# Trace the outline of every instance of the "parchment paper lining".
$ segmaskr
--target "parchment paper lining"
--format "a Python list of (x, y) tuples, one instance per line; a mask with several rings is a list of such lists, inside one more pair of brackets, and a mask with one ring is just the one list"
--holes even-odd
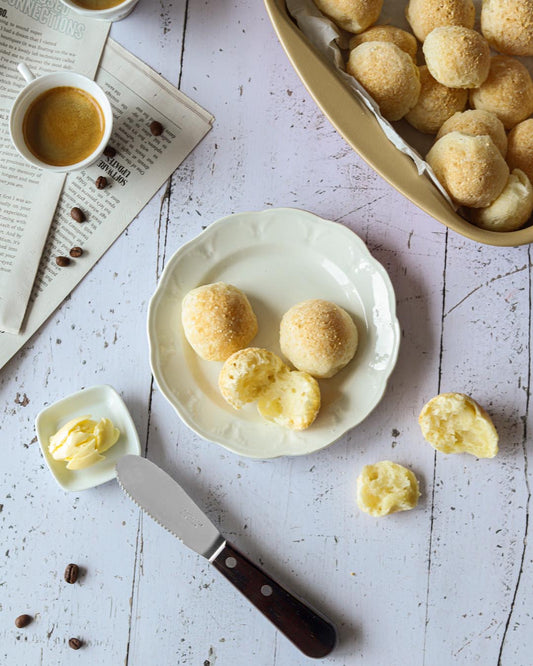
[[(344, 33), (329, 19), (322, 14), (312, 0), (287, 0), (287, 9), (309, 41), (339, 72), (341, 77), (352, 90), (357, 98), (363, 102), (374, 115), (385, 134), (395, 147), (413, 160), (420, 175), (427, 174), (454, 211), (458, 208), (452, 201), (436, 177), (428, 163), (422, 158), (420, 152), (425, 154), (435, 138), (422, 135), (403, 120), (393, 125), (382, 116), (376, 103), (354, 77), (345, 73), (343, 56), (341, 50), (348, 47), (348, 33)], [(382, 13), (379, 23), (393, 25), (407, 29), (402, 3), (389, 3)]]

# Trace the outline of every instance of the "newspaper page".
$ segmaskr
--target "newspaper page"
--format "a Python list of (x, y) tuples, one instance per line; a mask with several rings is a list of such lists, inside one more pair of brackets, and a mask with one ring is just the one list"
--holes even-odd
[(26, 82), (16, 68), (20, 62), (25, 62), (36, 76), (59, 70), (74, 70), (94, 79), (109, 30), (109, 23), (80, 18), (58, 0), (0, 0), (0, 153), (2, 157), (0, 161), (0, 330), (16, 333), (20, 330), (49, 228), (65, 178), (64, 174), (45, 171), (31, 165), (18, 155), (10, 140), (8, 121), (11, 104)]
[[(109, 97), (113, 107), (114, 127), (109, 146), (113, 148), (96, 163), (84, 170), (68, 174), (44, 250), (21, 333), (17, 336), (0, 332), (0, 368), (24, 344), (72, 290), (211, 128), (214, 117), (112, 40), (108, 40), (96, 78)], [(83, 248), (83, 255), (65, 267), (59, 267), (55, 261), (56, 256), (69, 256), (69, 250), (74, 247)], [(74, 206), (81, 209), (87, 219), (80, 223), (72, 219), (70, 212)], [(154, 137), (149, 126), (155, 119), (164, 128), (160, 135)], [(94, 183), (100, 175), (107, 179), (108, 185), (99, 190)]]

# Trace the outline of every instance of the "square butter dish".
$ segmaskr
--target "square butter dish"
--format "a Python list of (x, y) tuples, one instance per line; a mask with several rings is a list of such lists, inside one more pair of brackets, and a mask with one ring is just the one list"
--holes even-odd
[[(55, 480), (64, 490), (76, 492), (97, 486), (115, 478), (115, 465), (118, 459), (127, 454), (140, 455), (141, 449), (139, 438), (132, 418), (122, 398), (114, 388), (108, 385), (99, 385), (81, 390), (55, 402), (45, 408), (37, 415), (35, 424), (37, 435), (44, 458)], [(70, 420), (80, 416), (89, 416), (96, 421), (104, 417), (109, 418), (120, 431), (119, 440), (105, 452), (105, 459), (93, 465), (80, 470), (68, 470), (66, 462), (53, 459), (48, 449), (49, 438)]]

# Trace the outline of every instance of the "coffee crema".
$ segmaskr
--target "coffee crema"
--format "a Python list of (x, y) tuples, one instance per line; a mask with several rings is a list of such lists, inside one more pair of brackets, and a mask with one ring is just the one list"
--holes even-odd
[(73, 86), (59, 86), (46, 91), (40, 95), (30, 104), (23, 121), (23, 134), (26, 145), (32, 154), (43, 162), (52, 166), (69, 166), (82, 161), (88, 157), (96, 150), (104, 135), (105, 123), (104, 113), (96, 99), (86, 91)]
[(74, 4), (84, 9), (93, 10), (103, 10), (112, 8), (121, 4), (126, 0), (71, 0)]

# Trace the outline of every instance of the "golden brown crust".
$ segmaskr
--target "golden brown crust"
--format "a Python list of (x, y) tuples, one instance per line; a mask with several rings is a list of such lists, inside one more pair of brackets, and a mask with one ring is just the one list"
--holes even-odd
[(436, 134), (443, 123), (455, 113), (461, 111), (465, 108), (469, 93), (463, 89), (452, 89), (442, 85), (433, 78), (425, 65), (419, 68), (420, 75), (421, 89), (417, 104), (406, 114), (405, 118), (413, 127), (426, 134)]
[(393, 43), (409, 55), (416, 63), (416, 57), (418, 46), (416, 38), (410, 33), (397, 27), (390, 25), (376, 25), (359, 34), (352, 37), (349, 42), (349, 49), (352, 50), (364, 42), (375, 41), (380, 41)]
[(453, 131), (457, 131), (474, 136), (478, 136), (489, 135), (504, 158), (506, 158), (508, 142), (506, 133), (503, 124), (495, 114), (484, 110), (469, 109), (465, 111), (456, 113), (443, 123), (436, 136), (437, 140), (443, 136)]
[(489, 45), (479, 33), (471, 29), (459, 26), (446, 26), (435, 28), (427, 37), (423, 46), (423, 51), (429, 71), (436, 80), (447, 87), (456, 88), (476, 88), (484, 82), (488, 75), (491, 61)]
[(361, 32), (370, 26), (378, 20), (383, 4), (383, 0), (314, 0), (317, 7), (340, 27), (350, 32), (355, 33)]
[(533, 117), (518, 124), (509, 132), (508, 139), (508, 148), (507, 159), (510, 169), (520, 169), (527, 175), (531, 182), (533, 182)]
[(506, 129), (510, 129), (533, 113), (533, 82), (529, 73), (525, 66), (517, 60), (508, 56), (494, 56), (491, 61), (488, 77), (480, 87), (470, 91), (470, 103), (473, 108), (486, 110), (495, 114), (503, 123)]
[(357, 329), (350, 315), (338, 305), (322, 299), (309, 299), (293, 306), (283, 315), (280, 326), (280, 344), (282, 352), (296, 368), (318, 378), (330, 378), (349, 363), (356, 351), (358, 343), (358, 334)]
[(505, 161), (489, 136), (473, 136), (464, 134), (460, 132), (452, 132), (445, 135), (434, 144), (426, 158), (439, 181), (457, 204), (475, 208), (487, 206), (499, 196), (507, 181), (509, 170)]
[(351, 51), (346, 67), (346, 71), (357, 79), (377, 103), (383, 116), (390, 121), (398, 120), (416, 105), (420, 91), (420, 79), (418, 69), (410, 56), (393, 43), (387, 42), (365, 42)]
[(245, 294), (232, 285), (220, 282), (201, 286), (188, 292), (182, 301), (182, 322), (186, 338), (197, 354), (205, 360), (216, 361), (224, 361), (234, 352), (247, 346), (255, 336), (258, 330), (257, 319)]
[(468, 28), (473, 28), (475, 20), (475, 8), (472, 0), (410, 0), (406, 9), (406, 17), (416, 37), (423, 43), (428, 35), (434, 28), (445, 26), (462, 26)]
[(519, 56), (533, 56), (533, 0), (484, 0), (481, 11), (481, 31), (491, 46), (496, 50), (503, 54)]

